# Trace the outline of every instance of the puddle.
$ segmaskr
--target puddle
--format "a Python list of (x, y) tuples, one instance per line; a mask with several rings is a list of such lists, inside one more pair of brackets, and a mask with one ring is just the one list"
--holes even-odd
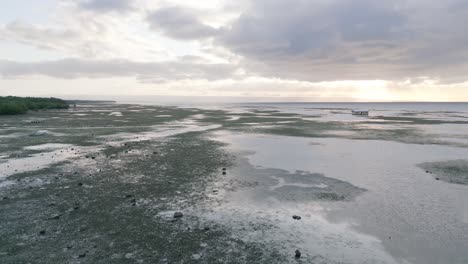
[[(322, 208), (310, 215), (327, 219), (326, 224), (331, 226), (335, 223), (347, 223), (350, 227), (347, 234), (354, 236), (349, 243), (350, 247), (364, 244), (359, 239), (362, 234), (371, 235), (377, 244), (381, 243), (387, 252), (393, 256), (398, 256), (415, 263), (442, 263), (447, 260), (451, 263), (462, 263), (467, 241), (460, 233), (468, 234), (468, 227), (466, 223), (468, 192), (468, 187), (437, 181), (416, 166), (423, 162), (455, 159), (468, 156), (468, 149), (434, 145), (415, 145), (377, 140), (354, 140), (334, 138), (310, 138), (219, 132), (213, 132), (215, 138), (229, 144), (229, 149), (238, 153), (247, 153), (248, 161), (256, 168), (273, 168), (286, 171), (295, 176), (298, 170), (305, 171), (309, 182), (301, 180), (291, 181), (300, 185), (282, 186), (289, 179), (283, 176), (284, 183), (276, 177), (276, 182), (270, 184), (270, 188), (279, 188), (284, 194), (262, 192), (262, 181), (255, 180), (259, 185), (248, 186), (254, 190), (244, 190), (240, 187), (239, 195), (229, 196), (221, 209), (223, 213), (232, 206), (237, 211), (230, 216), (253, 213), (257, 210), (274, 218), (276, 214), (283, 214), (288, 207), (299, 209), (294, 214), (303, 213), (308, 206)], [(351, 193), (353, 198), (342, 201), (332, 194), (323, 199), (302, 199), (315, 196), (313, 190), (320, 190), (323, 185), (336, 190), (332, 193), (347, 193), (342, 188), (347, 185), (349, 190), (368, 190), (358, 191), (359, 195)], [(322, 178), (316, 178), (317, 174), (338, 181), (335, 187)], [(315, 245), (310, 245), (311, 249), (319, 247), (326, 239), (315, 237)], [(302, 234), (308, 234), (309, 230), (304, 227), (295, 237), (302, 239)], [(340, 237), (329, 244), (339, 244), (344, 239)], [(449, 245), (441, 247), (438, 241), (446, 241)], [(261, 201), (264, 205), (256, 209), (252, 209)], [(325, 253), (313, 251), (322, 255), (328, 254), (326, 249)], [(252, 178), (252, 173), (240, 173), (247, 175)], [(324, 228), (314, 227), (315, 232)], [(265, 175), (264, 180), (273, 177)], [(271, 175), (279, 173), (271, 171)]]

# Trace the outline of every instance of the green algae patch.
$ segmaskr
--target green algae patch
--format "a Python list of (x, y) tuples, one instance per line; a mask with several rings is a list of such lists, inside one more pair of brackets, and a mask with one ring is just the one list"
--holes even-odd
[(429, 162), (418, 165), (427, 172), (426, 173), (433, 175), (436, 179), (451, 183), (459, 184), (468, 185), (468, 160), (451, 160), (447, 161)]

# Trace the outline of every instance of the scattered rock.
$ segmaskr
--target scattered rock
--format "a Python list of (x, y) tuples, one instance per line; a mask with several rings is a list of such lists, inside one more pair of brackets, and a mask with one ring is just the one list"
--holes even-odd
[(183, 213), (181, 212), (175, 212), (174, 214), (174, 218), (179, 218), (183, 217)]
[(67, 248), (69, 250), (73, 248), (73, 246), (69, 245), (65, 248)]
[(78, 258), (82, 258), (86, 257), (86, 253), (82, 253), (84, 254), (80, 254), (78, 257)]
[(298, 250), (296, 250), (295, 253), (295, 258), (300, 258), (301, 256), (301, 252)]
[(83, 183), (80, 182), (79, 184), (78, 182), (78, 186), (83, 186)]
[(76, 206), (72, 209), (76, 210), (80, 209), (80, 206)]
[(4, 200), (8, 200), (10, 198), (6, 196), (2, 198)]
[(208, 226), (204, 227), (204, 231), (209, 231), (210, 229), (210, 227), (206, 227)]
[(294, 214), (292, 218), (295, 220), (300, 220), (301, 218), (301, 216), (295, 215)]
[(226, 172), (224, 171), (223, 170), (222, 175), (226, 175)]
[(97, 157), (92, 156), (94, 157), (91, 157), (91, 159), (95, 159)]
[(434, 179), (439, 180), (441, 179), (437, 177)]
[(124, 197), (129, 198), (134, 197), (130, 194), (129, 194)]
[(228, 170), (226, 168), (222, 168), (223, 172), (224, 171)]
[(46, 233), (46, 231), (45, 230), (41, 230), (39, 233), (39, 235), (45, 235)]

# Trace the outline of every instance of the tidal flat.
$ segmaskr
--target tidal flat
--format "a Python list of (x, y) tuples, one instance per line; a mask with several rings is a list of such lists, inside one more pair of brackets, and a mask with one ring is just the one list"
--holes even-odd
[(30, 112), (23, 116), (0, 116), (0, 263), (337, 263), (435, 263), (468, 263), (468, 164), (468, 107), (457, 105), (447, 110), (440, 105), (375, 105), (369, 117), (351, 116), (352, 105), (276, 104), (231, 104), (220, 106), (163, 106), (128, 104), (84, 104), (70, 109)]

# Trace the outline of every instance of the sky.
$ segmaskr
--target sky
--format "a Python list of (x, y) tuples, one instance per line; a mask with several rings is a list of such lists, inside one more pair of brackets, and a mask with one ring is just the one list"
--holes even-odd
[(173, 98), (210, 97), (222, 100), (297, 101), (468, 101), (468, 0), (276, 0), (200, 0), (196, 1), (178, 0), (16, 0), (0, 2), (0, 95), (39, 96), (70, 98)]

